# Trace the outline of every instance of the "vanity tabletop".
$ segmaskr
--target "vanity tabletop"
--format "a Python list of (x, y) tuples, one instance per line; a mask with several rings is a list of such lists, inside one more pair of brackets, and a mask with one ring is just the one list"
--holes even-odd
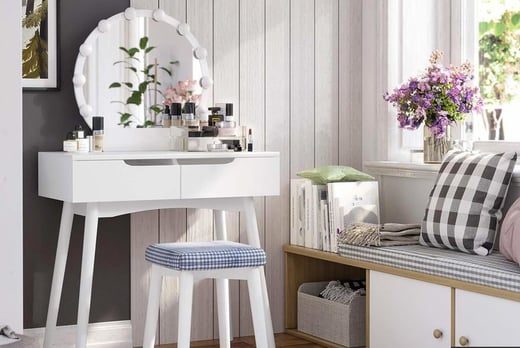
[(224, 158), (266, 158), (279, 157), (279, 152), (193, 152), (158, 151), (107, 152), (92, 152), (88, 153), (64, 152), (57, 151), (55, 152), (41, 152), (38, 154), (45, 156), (57, 156), (69, 158), (73, 161), (88, 161), (111, 160), (122, 160), (145, 159), (201, 159)]

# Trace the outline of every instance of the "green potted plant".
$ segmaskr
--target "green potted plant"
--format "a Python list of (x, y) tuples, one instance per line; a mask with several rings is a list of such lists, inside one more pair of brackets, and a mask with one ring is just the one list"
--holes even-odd
[[(135, 82), (127, 81), (121, 81), (110, 84), (109, 88), (123, 88), (127, 90), (129, 95), (125, 101), (114, 101), (114, 102), (123, 104), (125, 108), (124, 111), (119, 112), (120, 116), (119, 126), (128, 127), (136, 121), (130, 107), (132, 105), (140, 106), (143, 103), (145, 109), (151, 116), (141, 124), (137, 124), (137, 128), (148, 127), (156, 125), (156, 115), (162, 111), (162, 104), (157, 101), (158, 94), (164, 98), (163, 94), (159, 89), (161, 83), (158, 79), (158, 70), (162, 70), (171, 77), (173, 76), (173, 71), (171, 67), (160, 66), (156, 59), (153, 63), (149, 63), (148, 54), (154, 50), (155, 46), (149, 45), (149, 40), (147, 36), (140, 38), (138, 47), (127, 48), (123, 47), (118, 48), (125, 53), (124, 59), (114, 62), (114, 66), (120, 65), (124, 65), (124, 69), (135, 75)], [(146, 94), (149, 93), (153, 96), (153, 101), (146, 105)], [(179, 63), (178, 61), (170, 61), (169, 66), (175, 65)]]

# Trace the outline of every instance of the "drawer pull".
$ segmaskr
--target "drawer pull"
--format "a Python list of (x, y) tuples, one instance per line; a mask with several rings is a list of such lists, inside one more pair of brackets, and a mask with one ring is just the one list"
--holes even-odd
[(433, 336), (435, 339), (439, 339), (443, 336), (443, 332), (439, 329), (435, 329), (433, 332)]
[(233, 162), (235, 158), (201, 158), (199, 159), (178, 159), (177, 162), (181, 165), (205, 165), (224, 164), (228, 164)]
[(462, 335), (459, 339), (459, 342), (461, 346), (467, 346), (469, 343), (469, 339), (467, 337), (463, 336)]
[(124, 163), (130, 166), (167, 166), (174, 165), (175, 163), (173, 159), (137, 159), (133, 160), (124, 160)]

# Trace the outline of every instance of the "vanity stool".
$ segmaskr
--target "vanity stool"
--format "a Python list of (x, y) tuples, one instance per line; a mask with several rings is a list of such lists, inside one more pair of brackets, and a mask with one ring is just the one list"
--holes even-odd
[(148, 246), (145, 253), (146, 260), (152, 263), (151, 268), (151, 276), (143, 344), (143, 348), (153, 348), (154, 346), (162, 281), (162, 276), (174, 276), (179, 278), (179, 311), (177, 348), (190, 348), (190, 340), (192, 302), (194, 281), (202, 279), (216, 279), (217, 285), (217, 300), (219, 327), (220, 347), (230, 347), (231, 338), (228, 299), (222, 294), (227, 287), (226, 280), (231, 279), (247, 280), (256, 343), (256, 347), (268, 347), (268, 342), (274, 342), (274, 337), (269, 338), (267, 332), (264, 304), (262, 300), (262, 282), (261, 273), (266, 262), (266, 255), (263, 249), (244, 244), (226, 241), (213, 241), (209, 242), (173, 243), (159, 243)]

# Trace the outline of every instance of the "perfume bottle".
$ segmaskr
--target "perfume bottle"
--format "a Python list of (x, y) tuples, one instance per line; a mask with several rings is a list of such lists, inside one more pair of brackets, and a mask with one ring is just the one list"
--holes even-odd
[(179, 103), (173, 103), (172, 102), (170, 111), (171, 113), (171, 126), (176, 127), (182, 127), (182, 105)]
[(247, 138), (247, 151), (249, 152), (253, 152), (253, 141), (252, 130), (253, 129), (249, 128)]
[(184, 104), (184, 109), (182, 114), (182, 118), (184, 122), (184, 126), (188, 128), (190, 130), (199, 130), (199, 120), (195, 118), (195, 104), (191, 102), (188, 102)]
[(92, 125), (94, 145), (94, 152), (103, 152), (104, 142), (104, 118), (100, 116), (95, 116), (93, 117), (92, 118)]
[(164, 108), (162, 116), (162, 126), (163, 128), (167, 128), (171, 127), (171, 121), (170, 108), (167, 104)]
[(207, 109), (211, 112), (211, 115), (209, 116), (208, 125), (211, 126), (216, 126), (216, 122), (224, 121), (224, 117), (223, 114), (220, 114), (221, 110), (221, 108), (219, 107), (211, 107)]

